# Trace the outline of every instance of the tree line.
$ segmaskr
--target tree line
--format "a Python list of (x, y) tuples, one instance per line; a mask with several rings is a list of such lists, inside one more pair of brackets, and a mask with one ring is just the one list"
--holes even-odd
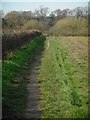
[[(49, 11), (51, 10), (47, 7), (42, 7), (42, 6), (38, 9), (33, 10), (35, 11), (12, 11), (10, 12), (5, 15), (3, 15), (3, 10), (2, 13), (2, 23), (3, 29), (25, 29), (23, 30), (28, 29), (26, 30), (31, 29), (37, 29), (43, 32), (47, 32), (45, 31), (51, 32), (55, 25), (56, 28), (57, 24), (59, 25), (60, 21), (62, 24), (62, 20), (66, 21), (65, 22), (64, 27), (66, 23), (66, 22), (70, 24), (70, 20), (68, 19), (72, 19), (71, 22), (74, 18), (74, 22), (75, 21), (77, 22), (73, 25), (77, 26), (79, 26), (75, 24), (78, 24), (78, 20), (82, 20), (85, 22), (83, 23), (82, 22), (81, 28), (82, 26), (81, 30), (83, 27), (83, 24), (86, 24), (86, 25), (84, 25), (85, 28), (87, 25), (88, 11), (88, 7), (87, 6), (83, 7), (79, 7), (72, 9), (73, 10), (66, 8), (68, 9), (62, 9), (64, 10), (59, 9), (53, 10), (55, 11)], [(72, 21), (71, 24), (73, 24)], [(68, 27), (70, 26), (69, 24)]]

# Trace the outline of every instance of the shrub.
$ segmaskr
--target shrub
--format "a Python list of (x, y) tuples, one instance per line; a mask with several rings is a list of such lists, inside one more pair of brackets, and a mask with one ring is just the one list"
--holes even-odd
[(70, 36), (75, 35), (87, 35), (88, 31), (88, 24), (87, 19), (83, 18), (78, 18), (78, 19), (75, 17), (69, 17), (58, 21), (50, 30), (50, 32), (49, 30), (50, 34), (59, 35), (65, 35), (67, 36), (72, 35)]
[(46, 28), (47, 25), (46, 22), (42, 21), (33, 20), (32, 18), (32, 20), (25, 22), (25, 23), (22, 27), (22, 29), (27, 30), (31, 29), (35, 29), (39, 30), (43, 32)]

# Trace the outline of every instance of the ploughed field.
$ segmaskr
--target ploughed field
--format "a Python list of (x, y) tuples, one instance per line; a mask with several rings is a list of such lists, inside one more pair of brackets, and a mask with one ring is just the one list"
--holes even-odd
[(53, 37), (47, 37), (47, 38), (45, 42), (45, 46), (41, 61), (41, 63), (39, 71), (39, 79), (41, 95), (41, 108), (43, 112), (41, 117), (48, 118), (87, 118), (88, 116), (88, 38), (86, 37), (57, 37), (51, 36)]

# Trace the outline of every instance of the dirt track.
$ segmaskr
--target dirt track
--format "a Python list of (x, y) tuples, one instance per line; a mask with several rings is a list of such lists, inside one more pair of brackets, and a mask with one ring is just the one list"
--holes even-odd
[(40, 92), (39, 88), (38, 77), (37, 78), (38, 73), (37, 73), (39, 68), (41, 57), (41, 50), (42, 52), (41, 47), (36, 53), (34, 60), (34, 62), (32, 66), (32, 69), (30, 69), (30, 76), (29, 74), (28, 79), (29, 83), (27, 85), (28, 95), (28, 99), (25, 112), (25, 118), (39, 118), (41, 114), (40, 105), (39, 107), (40, 103)]

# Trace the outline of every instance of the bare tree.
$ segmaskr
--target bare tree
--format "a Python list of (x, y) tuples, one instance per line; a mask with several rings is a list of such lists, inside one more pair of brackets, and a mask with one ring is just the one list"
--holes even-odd
[(49, 24), (49, 26), (53, 26), (55, 22), (55, 15), (53, 10), (49, 15), (50, 19)]
[(41, 6), (40, 9), (40, 13), (42, 18), (46, 18), (46, 16), (47, 16), (49, 12), (49, 8), (47, 7), (45, 7)]
[(83, 15), (86, 19), (88, 15), (88, 7), (87, 6), (83, 8)]
[(70, 9), (66, 9), (62, 10), (62, 14), (61, 12), (62, 18), (67, 17), (69, 10)]
[(83, 16), (82, 7), (79, 7), (75, 8), (75, 14), (76, 12), (75, 16), (78, 18)]
[(62, 13), (60, 9), (58, 9), (54, 11), (54, 13), (58, 20), (62, 17), (61, 15)]

